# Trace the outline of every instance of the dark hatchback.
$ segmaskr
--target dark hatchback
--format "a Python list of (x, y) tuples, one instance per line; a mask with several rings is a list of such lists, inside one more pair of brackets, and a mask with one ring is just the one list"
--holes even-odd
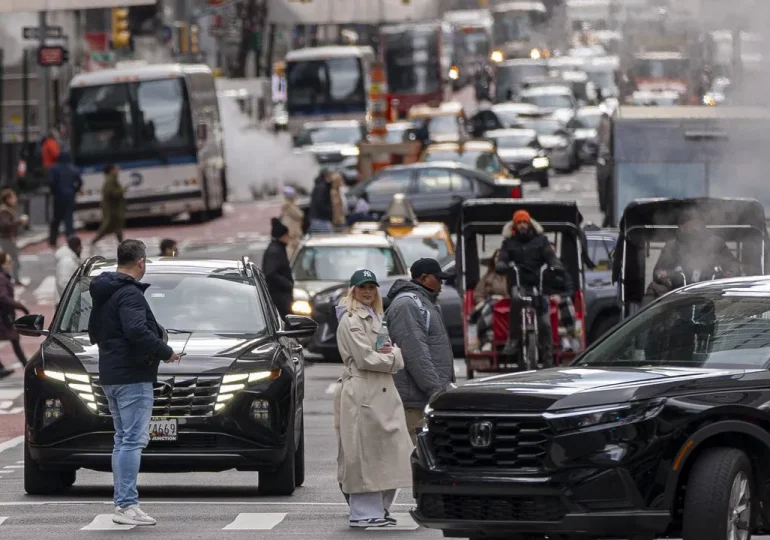
[(681, 537), (687, 540), (747, 538), (770, 524), (767, 480), (770, 470), (770, 278), (741, 278), (698, 284), (672, 292), (631, 317), (593, 345), (568, 367), (490, 377), (440, 392), (432, 397), (413, 457), (413, 490), (417, 503), (412, 516), (424, 526), (443, 530), (445, 537), (553, 539), (622, 538), (649, 540), (658, 536)]
[[(221, 471), (231, 469), (259, 472), (259, 490), (266, 494), (290, 494), (304, 482), (304, 359), (297, 339), (313, 334), (317, 324), (305, 317), (292, 316), (281, 322), (260, 271), (250, 261), (160, 259), (148, 260), (145, 281), (151, 284), (145, 295), (160, 324), (167, 329), (169, 345), (177, 352), (187, 353), (178, 363), (161, 363), (154, 389), (154, 404), (149, 443), (142, 456), (142, 472)], [(115, 270), (115, 263), (95, 256), (84, 263), (70, 281), (48, 331), (41, 315), (29, 315), (16, 320), (21, 334), (45, 336), (44, 341), (25, 369), (26, 428), (24, 446), (24, 486), (29, 494), (54, 494), (74, 485), (78, 468), (110, 471), (114, 429), (108, 404), (99, 382), (97, 347), (90, 344), (87, 330), (91, 307), (89, 283), (98, 273)]]
[[(292, 271), (295, 279), (294, 300), (292, 309), (295, 314), (309, 316), (318, 323), (318, 329), (305, 345), (309, 360), (316, 356), (320, 359), (340, 361), (336, 339), (337, 319), (335, 308), (348, 290), (348, 283), (344, 276), (350, 276), (357, 269), (370, 268), (377, 277), (386, 308), (388, 304), (387, 294), (396, 279), (410, 279), (407, 266), (400, 251), (390, 237), (378, 231), (371, 233), (316, 235), (305, 238), (292, 261)], [(455, 354), (463, 355), (463, 327), (460, 300), (456, 289), (446, 284), (438, 297), (443, 317)]]

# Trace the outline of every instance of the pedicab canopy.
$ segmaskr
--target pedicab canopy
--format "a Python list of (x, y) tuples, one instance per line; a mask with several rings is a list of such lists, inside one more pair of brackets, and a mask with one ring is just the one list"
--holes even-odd
[[(480, 279), (482, 261), (479, 254), (483, 251), (490, 253), (501, 246), (503, 227), (512, 220), (513, 213), (519, 210), (526, 210), (534, 221), (538, 222), (543, 228), (545, 233), (556, 233), (559, 238), (557, 254), (577, 287), (583, 289), (583, 267), (581, 263), (584, 246), (584, 238), (580, 228), (583, 218), (575, 201), (558, 202), (538, 200), (500, 199), (473, 199), (462, 202), (457, 232), (458, 236), (456, 250), (456, 285), (463, 290), (474, 289)], [(494, 242), (495, 245), (481, 246), (482, 242)]]
[(619, 235), (613, 258), (612, 281), (621, 285), (625, 302), (641, 302), (648, 284), (646, 258), (650, 257), (650, 242), (664, 243), (674, 238), (684, 217), (690, 215), (699, 215), (713, 233), (722, 237), (733, 247), (746, 275), (762, 275), (766, 273), (767, 262), (766, 251), (769, 244), (766, 220), (762, 204), (754, 199), (728, 198), (658, 198), (635, 200), (626, 207), (619, 225)]

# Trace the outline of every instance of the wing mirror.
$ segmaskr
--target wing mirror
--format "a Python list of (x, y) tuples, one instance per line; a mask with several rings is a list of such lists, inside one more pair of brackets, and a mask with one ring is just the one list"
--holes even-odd
[(49, 331), (44, 329), (45, 318), (43, 315), (35, 314), (31, 314), (20, 317), (16, 320), (14, 324), (15, 327), (21, 335), (32, 337), (48, 336)]
[(295, 315), (288, 315), (285, 317), (286, 327), (277, 333), (280, 336), (296, 338), (311, 337), (316, 331), (318, 324), (312, 319), (308, 317)]

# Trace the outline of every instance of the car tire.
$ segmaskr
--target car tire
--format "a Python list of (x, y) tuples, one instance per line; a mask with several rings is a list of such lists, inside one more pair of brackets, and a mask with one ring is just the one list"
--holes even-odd
[(295, 481), (295, 487), (300, 487), (304, 484), (305, 478), (305, 464), (304, 441), (304, 413), (302, 415), (300, 436), (295, 455), (295, 463), (294, 467)]
[[(736, 448), (718, 447), (705, 450), (697, 459), (687, 479), (683, 518), (683, 540), (693, 540), (707, 538), (728, 538), (733, 526), (740, 531), (739, 523), (745, 523), (750, 535), (755, 504), (752, 498), (754, 484), (751, 462), (744, 452)], [(741, 507), (746, 510), (735, 514)], [(734, 490), (739, 496), (733, 495)]]
[(30, 495), (52, 495), (59, 494), (65, 491), (74, 484), (76, 474), (75, 470), (66, 470), (62, 471), (48, 470), (42, 470), (32, 458), (29, 449), (28, 441), (25, 436), (24, 445), (24, 488), (26, 493)]
[(599, 318), (592, 323), (589, 335), (588, 344), (592, 344), (604, 335), (620, 321), (620, 313), (608, 313), (599, 316)]
[(296, 486), (295, 463), (296, 453), (293, 432), (293, 427), (287, 439), (287, 445), (285, 459), (271, 471), (259, 472), (258, 483), (258, 492), (262, 495), (288, 496), (294, 493)]

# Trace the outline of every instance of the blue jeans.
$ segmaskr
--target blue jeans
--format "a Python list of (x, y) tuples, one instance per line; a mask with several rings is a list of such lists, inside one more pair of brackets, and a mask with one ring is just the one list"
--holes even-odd
[(148, 382), (122, 385), (107, 385), (103, 387), (112, 417), (115, 431), (112, 465), (114, 484), (114, 500), (116, 507), (124, 508), (138, 504), (137, 479), (140, 466), (142, 448), (146, 447), (149, 441), (148, 430), (152, 412), (153, 400), (153, 384)]
[(322, 220), (316, 219), (311, 219), (310, 222), (309, 232), (314, 233), (330, 233), (334, 232), (334, 227), (331, 221)]

